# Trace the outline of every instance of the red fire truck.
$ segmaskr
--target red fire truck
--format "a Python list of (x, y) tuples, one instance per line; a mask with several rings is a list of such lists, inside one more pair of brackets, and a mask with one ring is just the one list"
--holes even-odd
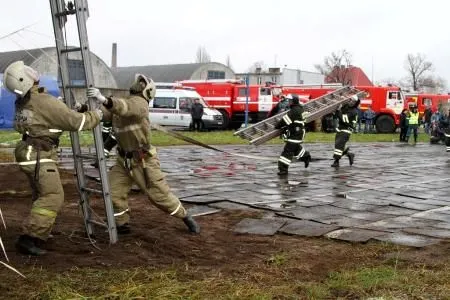
[[(178, 82), (183, 86), (195, 88), (197, 92), (201, 95), (208, 105), (220, 111), (223, 116), (223, 128), (234, 127), (240, 126), (245, 120), (245, 116), (247, 97), (247, 87), (242, 80), (187, 80)], [(268, 113), (278, 101), (274, 95), (280, 94), (280, 89), (272, 86), (248, 85), (248, 118), (249, 123), (256, 123), (266, 118)]]
[[(378, 133), (387, 133), (394, 132), (400, 121), (399, 115), (404, 107), (405, 103), (405, 98), (399, 87), (393, 86), (377, 87), (379, 86), (356, 86), (355, 88), (365, 92), (366, 96), (361, 101), (360, 109), (363, 111), (367, 110), (370, 104), (372, 110), (376, 113), (374, 123)], [(295, 93), (299, 95), (313, 99), (323, 95), (340, 87), (342, 85), (337, 85), (325, 85), (305, 86), (301, 85), (283, 86), (281, 90), (283, 94), (290, 93)], [(327, 126), (323, 126), (325, 129)]]
[(450, 95), (442, 94), (425, 94), (413, 93), (409, 93), (405, 95), (406, 100), (405, 103), (405, 108), (409, 108), (410, 103), (416, 103), (418, 107), (419, 115), (422, 116), (427, 106), (430, 106), (433, 112), (437, 111), (440, 105), (443, 104), (450, 103)]

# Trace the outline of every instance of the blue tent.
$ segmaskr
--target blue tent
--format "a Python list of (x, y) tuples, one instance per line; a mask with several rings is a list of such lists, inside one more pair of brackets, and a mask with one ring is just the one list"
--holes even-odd
[[(3, 74), (0, 73), (0, 129), (9, 129), (13, 128), (13, 124), (15, 112), (15, 104), (16, 96), (5, 88), (3, 85)], [(50, 94), (56, 97), (60, 96), (60, 91), (58, 87), (57, 77), (47, 76), (41, 76), (39, 85), (44, 87), (48, 90)]]

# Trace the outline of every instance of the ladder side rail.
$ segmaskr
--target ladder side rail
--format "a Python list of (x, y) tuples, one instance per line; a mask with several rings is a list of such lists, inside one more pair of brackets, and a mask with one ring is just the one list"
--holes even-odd
[[(60, 77), (63, 95), (66, 103), (71, 109), (74, 105), (74, 99), (72, 99), (72, 94), (67, 87), (70, 82), (68, 68), (68, 53), (61, 53), (61, 50), (66, 47), (63, 33), (63, 29), (65, 25), (65, 17), (57, 17), (57, 15), (63, 12), (65, 8), (63, 6), (64, 2), (56, 0), (50, 0), (50, 4), (52, 16), (52, 20), (55, 37), (55, 43), (59, 66), (58, 67), (58, 72)], [(86, 186), (86, 180), (84, 175), (83, 160), (76, 155), (81, 155), (81, 150), (78, 132), (70, 132), (71, 143), (74, 160), (74, 167), (76, 171), (76, 175), (78, 184), (78, 191), (80, 195), (82, 209), (84, 218), (88, 220), (90, 219), (91, 213), (89, 206), (89, 200), (88, 195), (81, 190)], [(86, 223), (87, 234), (93, 234), (92, 224)]]
[[(106, 160), (104, 154), (101, 123), (93, 129), (94, 139), (98, 161), (100, 177), (102, 186), (105, 209), (108, 225), (108, 230), (110, 238), (110, 243), (112, 244), (116, 243), (118, 239), (111, 196), (106, 164)], [(75, 0), (76, 15), (79, 37), (82, 57), (84, 65), (86, 84), (87, 87), (94, 87), (94, 78), (89, 47), (86, 24), (88, 11), (87, 2), (82, 0)], [(96, 107), (97, 104), (92, 97), (88, 100), (91, 108)]]

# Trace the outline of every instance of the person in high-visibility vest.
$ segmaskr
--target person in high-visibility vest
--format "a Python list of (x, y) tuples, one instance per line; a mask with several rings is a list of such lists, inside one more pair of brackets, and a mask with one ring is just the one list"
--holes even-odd
[(418, 143), (417, 142), (418, 133), (419, 121), (419, 114), (417, 106), (417, 104), (413, 104), (410, 111), (407, 116), (408, 124), (408, 131), (406, 137), (406, 141), (409, 142), (409, 138), (411, 134), (412, 131), (414, 135), (414, 144)]

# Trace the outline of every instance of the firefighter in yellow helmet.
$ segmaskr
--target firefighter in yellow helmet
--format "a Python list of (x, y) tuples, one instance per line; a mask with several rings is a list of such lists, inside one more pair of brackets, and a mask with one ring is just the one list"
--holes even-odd
[(14, 126), (17, 131), (22, 134), (22, 141), (17, 144), (15, 151), (15, 158), (20, 168), (28, 177), (32, 190), (32, 208), (29, 216), (25, 218), (23, 226), (23, 233), (15, 244), (20, 252), (33, 255), (41, 255), (47, 253), (41, 247), (48, 237), (64, 200), (64, 193), (56, 163), (59, 138), (63, 131), (77, 131), (91, 129), (100, 123), (102, 115), (100, 110), (81, 113), (76, 112), (68, 108), (65, 104), (46, 92), (43, 88), (39, 87), (39, 74), (29, 66), (24, 65), (23, 61), (16, 61), (8, 66), (4, 73), (4, 84), (6, 88), (17, 95), (17, 99), (15, 103), (15, 121)]
[(148, 110), (149, 101), (154, 98), (156, 91), (154, 82), (143, 75), (137, 74), (130, 90), (130, 95), (126, 98), (104, 97), (97, 88), (88, 88), (88, 97), (93, 97), (103, 106), (104, 120), (112, 120), (113, 131), (118, 143), (118, 157), (116, 163), (109, 173), (111, 192), (118, 234), (126, 234), (130, 232), (130, 211), (128, 203), (128, 193), (135, 182), (154, 205), (167, 213), (183, 220), (191, 233), (200, 233), (200, 227), (191, 216), (189, 216), (180, 201), (171, 191), (160, 168), (160, 163), (155, 148), (151, 146), (149, 134), (150, 124)]

